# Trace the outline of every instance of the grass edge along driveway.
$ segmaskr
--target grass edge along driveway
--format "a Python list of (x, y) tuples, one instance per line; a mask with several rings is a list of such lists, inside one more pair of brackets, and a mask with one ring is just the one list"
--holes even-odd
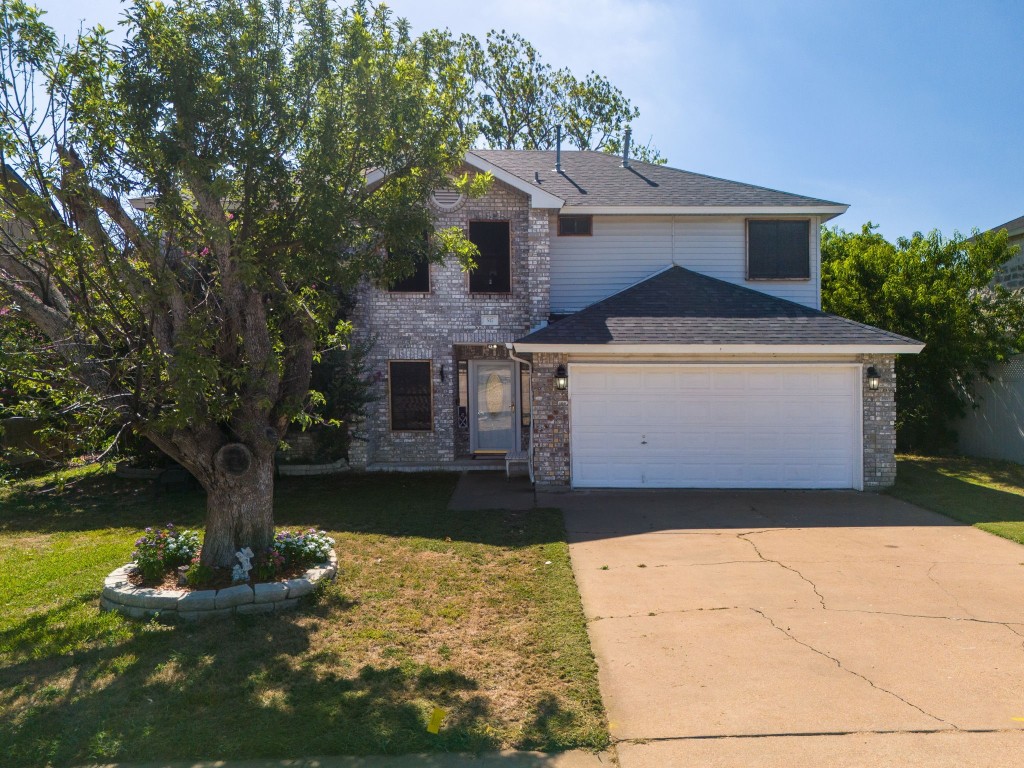
[[(453, 475), (373, 475), (279, 481), (274, 502), (278, 528), (324, 527), (337, 541), (339, 578), (293, 615), (236, 618), (199, 625), (140, 623), (97, 611), (103, 575), (127, 561), (140, 529), (148, 525), (201, 526), (204, 500), (198, 492), (154, 495), (148, 485), (119, 479), (94, 468), (0, 486), (0, 723), (1, 765), (33, 766), (112, 761), (281, 758), (326, 755), (541, 749), (604, 748), (608, 734), (580, 599), (572, 574), (561, 514), (554, 510), (448, 512), (446, 506), (456, 479)], [(447, 712), (440, 734), (429, 734), (425, 727), (435, 706)]]
[(896, 485), (886, 492), (895, 497), (1024, 545), (1024, 466), (1010, 462), (964, 457), (933, 457), (910, 455), (902, 455), (898, 457)]

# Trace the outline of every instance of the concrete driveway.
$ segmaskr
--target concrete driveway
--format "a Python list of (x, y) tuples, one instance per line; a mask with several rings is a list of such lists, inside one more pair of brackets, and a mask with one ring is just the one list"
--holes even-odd
[(587, 616), (612, 734), (623, 768), (678, 766), (956, 766), (1024, 766), (1024, 547), (885, 496), (847, 492), (592, 491), (538, 497), (538, 505), (564, 509), (573, 565)]

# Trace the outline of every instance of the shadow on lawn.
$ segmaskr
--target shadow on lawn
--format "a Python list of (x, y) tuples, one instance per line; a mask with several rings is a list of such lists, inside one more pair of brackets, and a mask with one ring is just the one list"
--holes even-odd
[[(927, 508), (966, 523), (1001, 523), (1024, 522), (1024, 499), (1021, 495), (981, 485), (947, 473), (957, 473), (960, 467), (957, 461), (937, 461), (909, 459), (899, 461), (897, 483), (888, 493), (893, 496)], [(991, 467), (985, 465), (986, 473), (995, 480), (1014, 487), (1021, 484), (1021, 474), (1008, 467), (999, 472), (999, 466)]]
[[(428, 751), (480, 751), (496, 749), (500, 743), (488, 725), (488, 707), (474, 679), (453, 671), (420, 665), (351, 668), (329, 647), (311, 654), (310, 639), (323, 622), (314, 608), (312, 615), (239, 618), (197, 626), (122, 625), (125, 635), (83, 645), (79, 630), (64, 627), (77, 605), (68, 605), (34, 616), (0, 637), (0, 648), (13, 646), (14, 663), (0, 667), (0, 706), (11, 715), (0, 719), (0, 742), (11, 765), (73, 764), (96, 760), (239, 758), (279, 758), (321, 754), (362, 754)], [(449, 712), (439, 735), (426, 733), (425, 723), (435, 705)], [(34, 653), (30, 644), (44, 626), (54, 635), (48, 647)], [(79, 649), (69, 653), (53, 653), (62, 647)], [(340, 611), (329, 614), (337, 622)]]
[[(565, 540), (560, 515), (494, 511), (453, 512), (446, 508), (459, 476), (450, 473), (396, 474), (376, 473), (314, 478), (277, 478), (275, 485), (275, 522), (279, 528), (299, 528), (314, 525), (329, 531), (417, 537), (519, 547)], [(200, 491), (177, 491), (156, 495), (150, 482), (120, 479), (108, 474), (80, 478), (61, 495), (23, 486), (10, 491), (0, 507), (0, 532), (32, 532), (85, 531), (113, 527), (143, 528), (172, 522), (180, 526), (202, 526), (205, 512), (205, 495)]]

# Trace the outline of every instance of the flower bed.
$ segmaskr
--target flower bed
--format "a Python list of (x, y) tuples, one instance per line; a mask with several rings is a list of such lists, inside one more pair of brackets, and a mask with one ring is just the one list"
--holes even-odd
[(169, 523), (165, 529), (146, 528), (143, 536), (136, 540), (133, 561), (112, 572), (105, 581), (100, 603), (101, 610), (116, 610), (135, 619), (174, 615), (186, 620), (240, 613), (265, 613), (291, 608), (321, 580), (335, 578), (337, 571), (337, 559), (332, 540), (324, 531), (310, 529), (304, 533), (280, 532), (266, 551), (256, 554), (246, 547), (235, 555), (240, 561), (231, 571), (201, 565), (199, 533), (188, 530), (179, 530)]
[(337, 556), (332, 548), (326, 561), (309, 568), (302, 577), (272, 582), (237, 585), (216, 590), (174, 590), (136, 586), (129, 580), (136, 567), (132, 562), (113, 571), (105, 580), (100, 602), (101, 610), (117, 611), (131, 618), (176, 618), (187, 621), (228, 616), (234, 613), (243, 614), (271, 613), (295, 608), (301, 598), (311, 593), (319, 582), (333, 579), (337, 572)]

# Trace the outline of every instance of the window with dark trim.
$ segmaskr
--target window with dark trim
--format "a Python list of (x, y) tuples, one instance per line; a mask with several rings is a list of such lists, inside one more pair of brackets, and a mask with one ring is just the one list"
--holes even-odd
[(430, 293), (430, 280), (429, 263), (425, 259), (416, 262), (415, 271), (407, 277), (396, 280), (392, 283), (388, 290), (393, 293)]
[(511, 293), (510, 229), (508, 221), (478, 221), (469, 223), (469, 239), (479, 248), (479, 255), (475, 259), (477, 266), (469, 273), (469, 293)]
[[(388, 289), (391, 293), (430, 293), (430, 277), (429, 262), (427, 258), (427, 234), (424, 234), (422, 241), (414, 244), (397, 256), (410, 259), (414, 262), (414, 271), (409, 275), (403, 278), (394, 280)], [(395, 252), (389, 251), (388, 255), (391, 259)]]
[(389, 394), (392, 431), (432, 431), (432, 400), (431, 361), (389, 361)]
[(592, 216), (588, 215), (558, 215), (558, 236), (588, 236), (592, 235)]
[(747, 221), (747, 277), (752, 280), (765, 279), (810, 279), (810, 220), (762, 220), (752, 219)]

